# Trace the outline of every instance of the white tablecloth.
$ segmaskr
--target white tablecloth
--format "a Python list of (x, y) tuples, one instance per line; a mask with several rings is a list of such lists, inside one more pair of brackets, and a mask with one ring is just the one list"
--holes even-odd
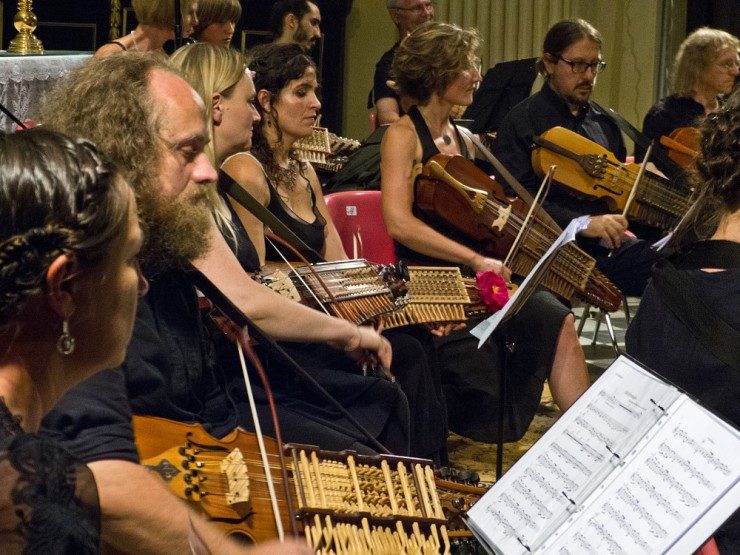
[[(55, 84), (73, 68), (91, 57), (91, 53), (60, 53), (48, 52), (43, 55), (36, 55), (14, 56), (0, 53), (0, 101), (8, 110), (22, 121), (33, 120), (38, 117), (38, 108), (43, 95), (53, 88)], [(16, 128), (16, 124), (0, 112), (0, 131), (11, 131)]]

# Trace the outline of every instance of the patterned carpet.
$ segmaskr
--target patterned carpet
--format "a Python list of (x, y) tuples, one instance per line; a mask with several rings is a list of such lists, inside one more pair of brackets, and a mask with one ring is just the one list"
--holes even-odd
[[(580, 336), (592, 382), (599, 377), (614, 359), (615, 354), (606, 324), (598, 321), (598, 310), (577, 307), (573, 309), (577, 327), (585, 310), (588, 313)], [(453, 433), (448, 442), (451, 465), (458, 469), (464, 469), (477, 472), (482, 480), (480, 485), (487, 487), (495, 481), (496, 445), (473, 441)], [(503, 469), (505, 473), (550, 427), (557, 419), (561, 413), (552, 400), (549, 389), (546, 385), (540, 405), (528, 432), (519, 442), (504, 445)], [(624, 311), (620, 310), (610, 315), (615, 337), (620, 348), (624, 349), (624, 338), (627, 326), (627, 319)], [(628, 298), (629, 315), (634, 315), (639, 303), (639, 298)]]

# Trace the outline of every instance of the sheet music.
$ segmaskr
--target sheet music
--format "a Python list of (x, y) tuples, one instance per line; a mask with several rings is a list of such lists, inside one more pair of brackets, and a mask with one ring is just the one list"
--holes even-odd
[[(740, 473), (740, 438), (737, 431), (684, 396), (673, 408), (658, 429), (650, 432), (636, 452), (625, 463), (629, 468), (598, 488), (598, 500), (574, 520), (564, 533), (555, 535), (546, 552), (561, 555), (589, 552), (618, 555), (665, 553), (682, 537), (691, 535), (692, 528), (717, 499), (729, 494), (736, 496), (735, 507), (740, 503), (737, 492), (731, 493), (733, 487), (737, 486)], [(690, 553), (701, 546), (707, 536), (697, 534), (691, 547), (682, 553)], [(725, 518), (719, 518), (712, 529), (718, 527)]]
[[(740, 459), (731, 455), (740, 451), (740, 434), (674, 388), (626, 357), (620, 357), (576, 403), (468, 513), (470, 525), (488, 546), (507, 555), (542, 552), (543, 547), (557, 541), (558, 549), (547, 549), (547, 553), (654, 553), (656, 545), (674, 540), (679, 529), (690, 526), (699, 515), (691, 513), (732, 486), (732, 479), (740, 474)], [(633, 543), (627, 548), (624, 538), (630, 537)], [(596, 542), (597, 547), (589, 551), (589, 542)], [(722, 424), (710, 426), (707, 419)], [(596, 498), (605, 500), (595, 505)]]
[(588, 226), (590, 220), (590, 216), (582, 216), (572, 220), (559, 237), (553, 243), (543, 256), (532, 269), (503, 308), (479, 324), (469, 332), (480, 340), (477, 348), (480, 348), (517, 303), (517, 299), (527, 290), (530, 283), (534, 277), (538, 275), (538, 271), (542, 265), (549, 262), (554, 252), (567, 243), (575, 240), (577, 234)]

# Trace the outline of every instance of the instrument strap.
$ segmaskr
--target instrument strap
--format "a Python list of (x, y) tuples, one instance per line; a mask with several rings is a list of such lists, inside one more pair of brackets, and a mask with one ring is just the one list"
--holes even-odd
[[(605, 109), (594, 101), (589, 99), (589, 105), (598, 113), (612, 120), (634, 143), (645, 151), (649, 148), (651, 141), (648, 137), (638, 130), (622, 116), (612, 109)], [(677, 180), (679, 185), (686, 185), (687, 178), (686, 173), (677, 163), (668, 156), (665, 150), (661, 149), (653, 149), (652, 156), (657, 166), (672, 180)]]
[(267, 226), (278, 236), (284, 240), (303, 255), (309, 262), (324, 262), (323, 256), (310, 247), (278, 218), (242, 187), (230, 176), (223, 171), (219, 171), (218, 187), (251, 213)]
[[(676, 317), (685, 324), (702, 345), (718, 359), (740, 373), (740, 333), (720, 317), (697, 293), (697, 288), (689, 278), (677, 271), (676, 267), (669, 259), (663, 259), (653, 267), (653, 283), (661, 299)], [(740, 245), (727, 241), (704, 241), (693, 246), (689, 252), (674, 257), (679, 268), (694, 268), (703, 267), (740, 269)]]
[[(490, 151), (478, 138), (474, 133), (462, 126), (456, 126), (459, 130), (471, 140), (478, 150), (485, 158), (489, 162), (511, 187), (520, 199), (524, 201), (528, 206), (532, 206), (534, 202), (534, 198)], [(560, 231), (560, 227), (545, 210), (541, 206), (537, 213), (546, 223), (554, 229)]]

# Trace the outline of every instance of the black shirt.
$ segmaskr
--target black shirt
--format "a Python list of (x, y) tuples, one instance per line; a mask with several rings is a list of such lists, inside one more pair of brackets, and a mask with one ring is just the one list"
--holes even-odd
[(704, 107), (693, 99), (686, 97), (668, 96), (658, 101), (648, 112), (644, 119), (643, 126), (643, 132), (648, 138), (658, 139), (662, 136), (668, 136), (673, 131), (678, 128), (695, 126), (698, 118), (704, 116)]
[[(368, 99), (368, 109), (372, 109), (377, 102), (383, 98), (392, 98), (398, 100), (398, 96), (395, 90), (388, 86), (387, 81), (391, 79), (391, 69), (394, 56), (399, 45), (398, 41), (392, 48), (385, 52), (376, 65), (374, 77), (374, 84)], [(398, 115), (404, 115), (403, 111)]]
[[(536, 176), (531, 162), (532, 138), (556, 126), (560, 126), (577, 133), (597, 143), (610, 151), (620, 160), (625, 160), (626, 149), (618, 126), (610, 119), (599, 113), (587, 104), (583, 106), (578, 115), (574, 116), (565, 100), (560, 97), (546, 82), (541, 90), (518, 104), (506, 115), (498, 131), (493, 151), (496, 156), (520, 183), (534, 196), (538, 191), (541, 180)], [(608, 213), (606, 202), (576, 199), (565, 192), (554, 189), (549, 194), (545, 204), (546, 210), (561, 227), (565, 227), (574, 218), (584, 215), (595, 215)]]

